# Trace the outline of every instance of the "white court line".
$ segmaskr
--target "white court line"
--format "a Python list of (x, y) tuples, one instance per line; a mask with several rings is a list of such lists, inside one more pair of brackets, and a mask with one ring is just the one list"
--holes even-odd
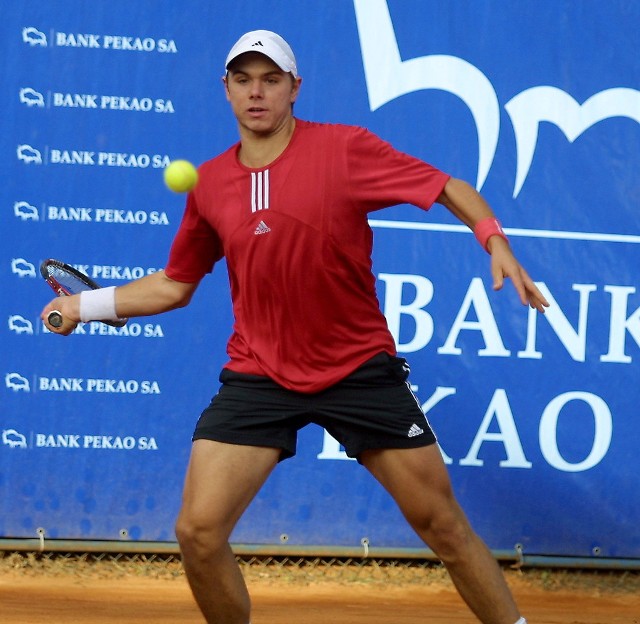
[[(523, 237), (557, 239), (625, 243), (640, 244), (640, 235), (632, 235), (562, 231), (512, 228), (504, 228), (505, 233), (510, 236)], [(369, 220), (370, 227), (377, 228), (431, 231), (467, 233), (472, 232), (464, 225), (437, 224), (429, 223), (383, 220)]]

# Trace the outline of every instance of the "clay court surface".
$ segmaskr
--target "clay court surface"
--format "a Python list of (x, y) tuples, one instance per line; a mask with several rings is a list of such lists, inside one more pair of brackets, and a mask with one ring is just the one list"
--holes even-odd
[[(160, 565), (111, 561), (96, 562), (39, 560), (36, 556), (6, 555), (0, 557), (0, 622), (15, 622), (21, 624), (131, 623), (138, 622), (171, 623), (202, 623), (178, 563)], [(416, 569), (386, 569), (354, 566), (311, 570), (278, 566), (242, 566), (253, 598), (253, 624), (458, 624), (475, 622), (440, 568)], [(640, 573), (583, 572), (537, 569), (513, 570), (505, 568), (507, 579), (530, 624), (640, 624)]]

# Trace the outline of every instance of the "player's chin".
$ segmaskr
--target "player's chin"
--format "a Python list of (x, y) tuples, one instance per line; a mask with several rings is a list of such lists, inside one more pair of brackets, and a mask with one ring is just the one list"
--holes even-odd
[(274, 129), (273, 124), (257, 122), (249, 122), (244, 126), (253, 133), (257, 135), (270, 135)]
[(265, 115), (246, 115), (243, 119), (243, 124), (247, 128), (255, 132), (266, 133), (274, 131), (277, 126), (277, 124), (272, 115), (263, 114)]

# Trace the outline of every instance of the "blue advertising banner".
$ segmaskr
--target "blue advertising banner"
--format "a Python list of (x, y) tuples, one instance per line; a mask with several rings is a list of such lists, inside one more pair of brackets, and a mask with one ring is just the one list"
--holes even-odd
[[(498, 214), (518, 256), (552, 304), (544, 317), (521, 306), (510, 284), (494, 293), (488, 258), (471, 233), (438, 204), (427, 212), (401, 205), (371, 215), (379, 302), (401, 353), (412, 365), (412, 385), (435, 432), (459, 498), (478, 531), (493, 550), (557, 556), (640, 558), (640, 467), (635, 443), (639, 436), (640, 258), (640, 67), (637, 62), (640, 4), (621, 1), (445, 2), (410, 0), (184, 2), (180, 4), (66, 1), (12, 6), (0, 24), (3, 114), (0, 118), (0, 238), (0, 272), (6, 295), (0, 303), (0, 538), (172, 541), (193, 426), (217, 388), (232, 319), (224, 261), (202, 283), (190, 307), (161, 316), (133, 319), (122, 329), (87, 322), (66, 339), (50, 334), (39, 319), (39, 310), (53, 296), (38, 274), (39, 263), (50, 256), (74, 264), (103, 285), (118, 285), (163, 268), (185, 201), (164, 186), (161, 173), (171, 160), (183, 157), (199, 165), (237, 141), (237, 130), (220, 82), (228, 49), (243, 32), (263, 27), (281, 33), (294, 47), (303, 84), (295, 112), (300, 119), (363, 125), (399, 148), (475, 185)], [(382, 488), (318, 426), (301, 431), (297, 457), (279, 465), (234, 532), (234, 543), (334, 546), (422, 547)]]

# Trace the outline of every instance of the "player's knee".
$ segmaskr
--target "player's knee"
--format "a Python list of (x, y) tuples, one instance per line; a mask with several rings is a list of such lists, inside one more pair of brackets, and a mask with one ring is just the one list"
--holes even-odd
[(465, 522), (456, 522), (447, 526), (437, 526), (432, 529), (429, 539), (431, 548), (444, 563), (452, 562), (465, 557), (469, 547), (474, 540), (474, 534), (470, 526)]
[(211, 523), (206, 523), (199, 520), (184, 513), (181, 513), (176, 523), (175, 528), (176, 537), (182, 551), (210, 553), (227, 544), (226, 536)]
[(178, 543), (183, 548), (191, 543), (195, 537), (195, 528), (182, 514), (178, 519), (175, 525), (175, 532)]
[(476, 537), (473, 530), (463, 513), (457, 513), (453, 511), (443, 511), (427, 518), (422, 521), (417, 521), (412, 523), (416, 531), (425, 542), (443, 562), (454, 561), (459, 558), (464, 557), (467, 550)]

